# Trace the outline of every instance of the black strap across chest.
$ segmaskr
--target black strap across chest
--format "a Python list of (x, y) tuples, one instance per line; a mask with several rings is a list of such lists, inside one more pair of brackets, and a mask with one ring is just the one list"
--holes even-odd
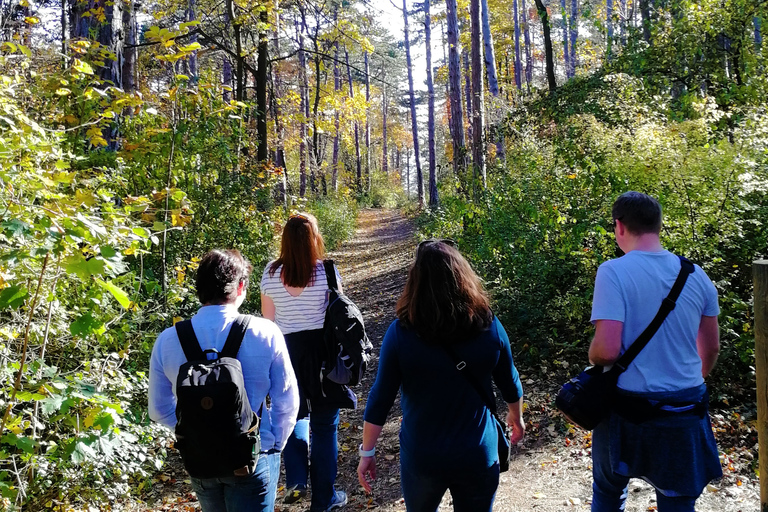
[(326, 275), (326, 279), (328, 286), (328, 288), (334, 291), (338, 291), (338, 285), (336, 277), (335, 265), (334, 260), (328, 259), (323, 261), (325, 271)]
[[(198, 361), (207, 359), (205, 351), (203, 351), (196, 336), (190, 320), (184, 320), (176, 323), (175, 325), (181, 346), (184, 352), (187, 361)], [(250, 315), (239, 315), (232, 325), (229, 332), (224, 346), (218, 357), (227, 357), (236, 358), (245, 335), (247, 331), (252, 318)]]

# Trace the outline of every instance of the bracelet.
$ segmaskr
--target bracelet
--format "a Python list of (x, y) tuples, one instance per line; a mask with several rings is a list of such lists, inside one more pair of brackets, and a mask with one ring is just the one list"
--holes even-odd
[(375, 454), (375, 450), (376, 452), (375, 446), (369, 450), (364, 450), (363, 448), (363, 444), (361, 443), (359, 447), (359, 455), (362, 457), (373, 457)]

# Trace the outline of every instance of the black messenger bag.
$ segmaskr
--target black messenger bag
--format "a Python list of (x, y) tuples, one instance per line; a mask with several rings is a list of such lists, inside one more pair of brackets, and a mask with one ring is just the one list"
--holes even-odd
[(668, 315), (672, 311), (689, 275), (694, 272), (694, 265), (684, 257), (679, 257), (681, 262), (680, 272), (667, 297), (663, 300), (659, 310), (651, 322), (628, 349), (609, 369), (601, 366), (592, 366), (583, 371), (563, 385), (556, 398), (556, 406), (571, 422), (587, 430), (593, 430), (611, 411), (617, 385), (618, 378), (653, 337)]

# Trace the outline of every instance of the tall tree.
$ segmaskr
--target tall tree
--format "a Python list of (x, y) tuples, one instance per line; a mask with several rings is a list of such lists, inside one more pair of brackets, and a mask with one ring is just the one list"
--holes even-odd
[(649, 2), (652, 0), (639, 0), (640, 11), (641, 15), (643, 33), (643, 37), (646, 42), (650, 44), (651, 42), (651, 20), (650, 7)]
[(123, 45), (124, 39), (122, 34), (123, 22), (123, 17), (122, 12), (123, 4), (122, 0), (99, 0), (97, 3), (99, 7), (104, 9), (105, 20), (102, 24), (97, 21), (98, 33), (97, 40), (101, 45), (109, 50), (113, 56), (104, 60), (104, 65), (100, 67), (99, 75), (104, 80), (110, 82), (117, 87), (122, 88)]
[[(137, 62), (138, 58), (137, 35), (136, 0), (126, 0), (123, 11), (123, 31), (125, 35), (125, 44), (122, 74), (123, 82), (123, 87), (126, 92), (133, 92), (137, 90)], [(194, 0), (191, 0), (190, 4), (194, 4)]]
[(300, 197), (304, 197), (306, 193), (307, 177), (308, 151), (308, 132), (307, 128), (308, 116), (307, 117), (309, 99), (306, 55), (304, 49), (303, 24), (301, 27), (295, 18), (294, 24), (298, 40), (298, 53), (300, 94), (299, 139), (300, 178), (299, 193)]
[[(281, 66), (278, 60), (270, 66), (272, 70), (272, 87), (271, 102), (275, 133), (275, 147), (274, 160), (276, 166), (283, 169), (281, 176), (282, 178), (280, 184), (281, 198), (284, 204), (286, 200), (286, 164), (284, 147), (285, 131), (282, 119), (282, 108), (279, 100), (282, 96), (282, 85)], [(274, 0), (273, 13), (274, 11), (273, 40), (273, 50), (276, 59), (280, 59), (280, 35), (281, 14), (279, 8), (279, 0)]]
[[(340, 120), (338, 107), (335, 109), (334, 120), (335, 132), (334, 136), (332, 162), (332, 172), (331, 185), (334, 192), (338, 190), (339, 157), (340, 143)], [(341, 88), (341, 83), (339, 63), (339, 43), (337, 39), (334, 43), (334, 92), (337, 96)], [(338, 19), (338, 7), (335, 7), (334, 16), (335, 23)]]
[(387, 122), (388, 100), (386, 88), (383, 88), (382, 93), (382, 170), (385, 175), (388, 174), (388, 137)]
[(521, 21), (523, 30), (525, 47), (525, 53), (526, 57), (525, 62), (525, 75), (529, 93), (531, 87), (533, 75), (533, 62), (532, 49), (528, 16), (528, 11), (526, 5), (526, 0), (521, 0), (522, 13), (522, 17)]
[(436, 179), (436, 160), (435, 137), (435, 95), (432, 70), (431, 37), (431, 15), (430, 6), (431, 0), (424, 0), (425, 30), (426, 57), (427, 65), (428, 112), (428, 152), (429, 174), (429, 204), (431, 208), (437, 206), (438, 200), (438, 195)]
[[(258, 35), (259, 39), (257, 55), (256, 91), (257, 109), (257, 123), (258, 145), (257, 155), (258, 161), (264, 163), (269, 159), (268, 144), (267, 113), (267, 98), (268, 54), (269, 40), (267, 32), (267, 28), (269, 24), (268, 12), (266, 8), (263, 8), (260, 13), (260, 27)], [(239, 83), (243, 90), (240, 95), (244, 100), (245, 94), (245, 79), (244, 76)]]
[(486, 187), (486, 173), (484, 127), (485, 107), (484, 102), (483, 69), (482, 18), (480, 0), (470, 0), (471, 57), (472, 71), (472, 92), (473, 158), (475, 183), (479, 179), (479, 184), (484, 191)]
[(579, 7), (578, 0), (571, 0), (571, 12), (569, 21), (570, 29), (570, 44), (569, 48), (570, 54), (568, 76), (571, 78), (575, 76), (575, 72), (577, 65), (577, 60), (576, 47), (578, 35), (578, 23)]
[(473, 140), (473, 127), (472, 114), (473, 110), (472, 103), (472, 76), (470, 70), (470, 58), (471, 60), (470, 52), (463, 50), (463, 63), (465, 83), (465, 95), (467, 116), (468, 120), (467, 127), (467, 139), (471, 144)]
[(448, 52), (449, 81), (451, 120), (452, 125), (453, 161), (454, 172), (457, 177), (461, 175), (466, 168), (466, 149), (464, 129), (464, 121), (462, 101), (461, 70), (460, 54), (459, 29), (457, 11), (457, 0), (446, 0), (447, 16), (447, 38), (449, 47)]
[[(69, 0), (61, 0), (60, 21), (62, 34), (61, 43), (61, 52), (64, 57), (63, 62), (65, 68), (68, 64), (70, 29)], [(0, 26), (2, 26), (1, 22)]]
[(514, 44), (515, 48), (514, 65), (515, 84), (519, 92), (522, 87), (522, 62), (521, 58), (520, 31), (520, 25), (518, 9), (518, 0), (513, 0), (514, 31)]
[(409, 33), (408, 11), (407, 9), (406, 0), (403, 0), (404, 36), (404, 43), (406, 55), (407, 69), (409, 87), (410, 107), (412, 132), (414, 147), (414, 155), (417, 177), (418, 205), (423, 208), (424, 204), (424, 194), (423, 179), (420, 161), (418, 131), (418, 125), (416, 115), (416, 108), (415, 93), (413, 79), (412, 63)]
[(365, 137), (365, 163), (366, 185), (366, 192), (370, 192), (371, 188), (371, 167), (370, 146), (371, 138), (370, 115), (371, 89), (370, 91), (370, 74), (369, 53), (366, 49), (364, 53), (365, 73), (366, 114)]
[(569, 41), (569, 33), (567, 4), (567, 0), (560, 0), (561, 4), (562, 33), (563, 35), (563, 47), (564, 65), (566, 72), (566, 77), (570, 79), (570, 70), (571, 66), (570, 62)]
[[(500, 92), (493, 39), (490, 24), (490, 14), (488, 4), (488, 0), (481, 0), (482, 18), (482, 24), (484, 47), (484, 55), (489, 89), (494, 98), (499, 98)], [(504, 146), (501, 131), (498, 126), (493, 126), (492, 131), (496, 145), (496, 158), (504, 160)]]
[(549, 18), (546, 6), (543, 4), (543, 0), (535, 0), (538, 13), (542, 23), (545, 49), (546, 73), (549, 88), (550, 92), (554, 92), (557, 86), (554, 71), (554, 61), (552, 43), (551, 39)]
[[(193, 83), (196, 83), (199, 75), (198, 68), (198, 52), (196, 51), (191, 52), (187, 60), (189, 71), (189, 75)], [(186, 12), (186, 22), (192, 22), (196, 20), (196, 0), (188, 0)], [(130, 2), (133, 15), (133, 21), (132, 28), (134, 31), (132, 38), (134, 41), (137, 39), (135, 34), (136, 26), (135, 10), (133, 8), (134, 0), (125, 0)], [(189, 39), (189, 44), (197, 43), (198, 39), (196, 31), (193, 32)], [(125, 40), (128, 41), (128, 36)], [(128, 58), (126, 54), (126, 61)]]
[(762, 46), (761, 22), (761, 18), (757, 16), (753, 17), (754, 35), (755, 47), (759, 52)]
[(612, 55), (613, 35), (614, 31), (613, 22), (613, 11), (614, 9), (613, 0), (606, 0), (606, 21), (607, 43), (606, 56), (608, 60), (612, 60)]
[[(356, 190), (358, 194), (362, 194), (363, 190), (362, 179), (362, 170), (361, 155), (359, 135), (359, 123), (355, 119), (354, 124), (355, 156), (356, 156)], [(345, 45), (345, 58), (349, 88), (349, 96), (351, 100), (354, 100), (354, 89), (351, 72), (351, 69), (349, 61), (349, 53)]]

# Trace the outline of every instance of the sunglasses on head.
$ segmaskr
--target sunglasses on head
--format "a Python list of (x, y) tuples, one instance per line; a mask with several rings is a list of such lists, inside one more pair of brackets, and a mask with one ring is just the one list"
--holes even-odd
[(296, 214), (292, 214), (290, 217), (290, 219), (296, 218), (304, 220), (309, 221), (309, 218), (302, 214), (298, 213)]

